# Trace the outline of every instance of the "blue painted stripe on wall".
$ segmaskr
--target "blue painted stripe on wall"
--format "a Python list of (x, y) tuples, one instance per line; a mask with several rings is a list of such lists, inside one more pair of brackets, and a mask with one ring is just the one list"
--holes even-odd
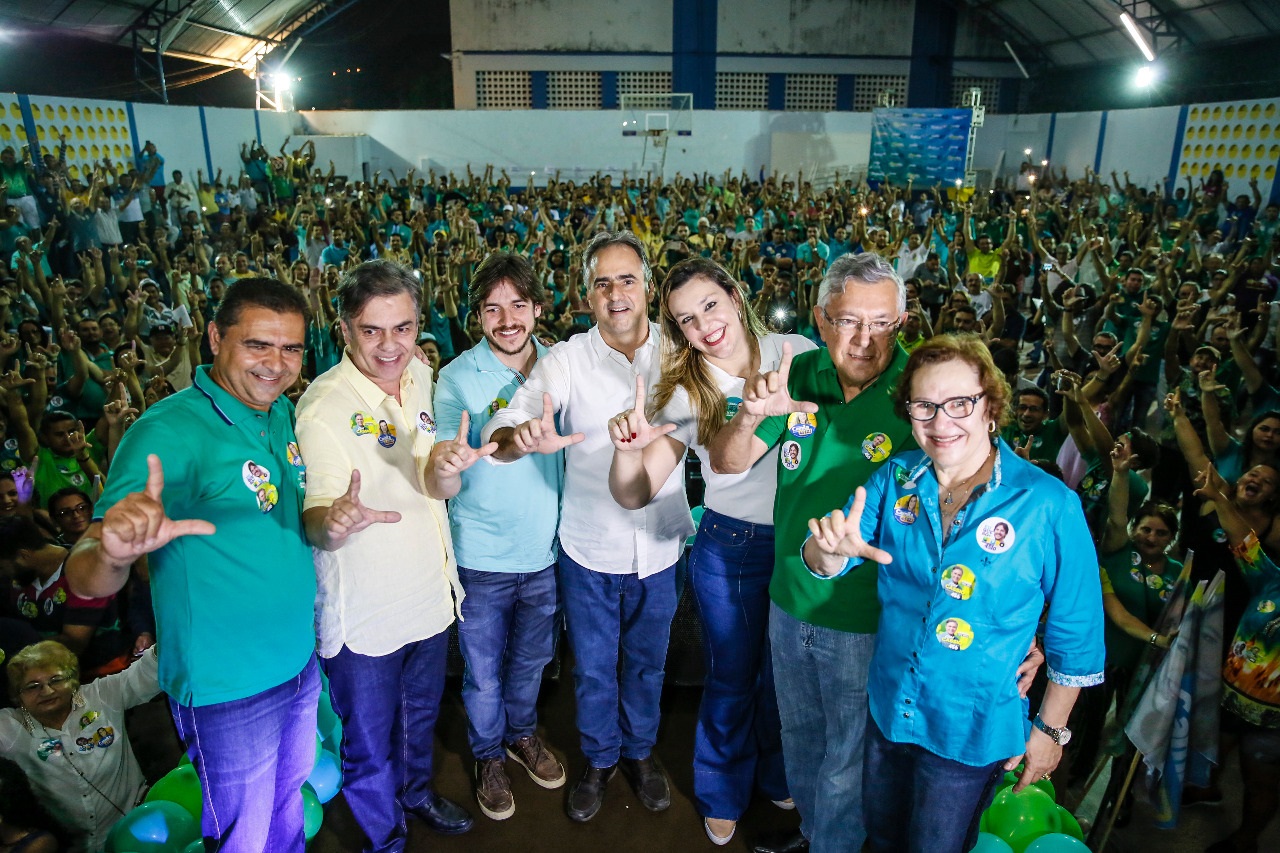
[(1097, 144), (1093, 166), (1094, 172), (1097, 173), (1101, 167), (1101, 159), (1104, 147), (1108, 115), (1108, 111), (1102, 111), (1100, 121)]
[[(1180, 159), (1181, 150), (1189, 113), (1189, 105), (1183, 105), (1180, 109), (1177, 127), (1172, 148), (1171, 157), (1167, 178), (1171, 184), (1177, 181), (1177, 170)], [(1172, 194), (1172, 188), (1168, 191)]]
[(836, 86), (836, 110), (841, 111), (853, 111), (856, 77), (852, 75), (845, 74), (837, 75)]
[(199, 109), (199, 115), (205, 155), (206, 163), (206, 174), (211, 183), (214, 178), (214, 171), (205, 111), (205, 109), (202, 105)]
[(132, 102), (126, 102), (125, 107), (130, 135), (132, 143), (132, 148), (134, 152), (135, 164), (142, 151), (142, 141), (139, 140), (134, 106)]
[(547, 109), (548, 105), (548, 72), (544, 71), (531, 71), (531, 104), (533, 109)]
[(785, 111), (785, 75), (779, 73), (767, 74), (767, 109), (771, 111)]
[(1048, 135), (1048, 141), (1045, 155), (1045, 159), (1052, 161), (1052, 155), (1056, 131), (1056, 113), (1051, 113)]
[(260, 110), (255, 107), (254, 112), (255, 132), (258, 145), (262, 146), (262, 136), (260, 120)]
[(32, 162), (38, 164), (42, 163), (37, 129), (31, 107), (29, 96), (19, 94), (18, 99), (27, 141), (27, 145)]
[(619, 107), (618, 88), (618, 72), (614, 71), (603, 71), (601, 74), (601, 87), (602, 109), (615, 109)]
[(673, 0), (672, 75), (673, 92), (692, 92), (694, 109), (713, 109), (715, 101), (715, 83), (718, 0)]

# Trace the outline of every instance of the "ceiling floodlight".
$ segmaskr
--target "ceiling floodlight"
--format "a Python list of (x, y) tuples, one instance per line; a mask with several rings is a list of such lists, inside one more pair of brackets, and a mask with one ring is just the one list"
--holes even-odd
[(288, 91), (291, 87), (293, 80), (285, 71), (277, 71), (272, 78), (276, 91)]
[(1150, 65), (1143, 65), (1138, 68), (1135, 74), (1134, 83), (1138, 88), (1148, 88), (1154, 84), (1158, 77), (1157, 67)]
[(1142, 32), (1132, 17), (1127, 12), (1120, 15), (1121, 21), (1130, 36), (1148, 62), (1152, 62), (1156, 59), (1152, 48), (1148, 43), (1146, 37)]

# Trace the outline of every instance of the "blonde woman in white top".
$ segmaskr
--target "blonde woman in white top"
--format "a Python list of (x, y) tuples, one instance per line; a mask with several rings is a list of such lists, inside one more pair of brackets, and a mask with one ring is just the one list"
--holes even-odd
[(739, 405), (746, 378), (777, 369), (786, 351), (796, 353), (815, 348), (802, 336), (770, 334), (751, 308), (744, 289), (716, 262), (698, 257), (674, 265), (659, 291), (662, 330), (661, 375), (650, 400), (640, 380), (634, 407), (610, 420), (610, 435), (615, 447), (609, 485), (616, 502), (628, 509), (640, 508), (650, 501), (691, 448), (702, 461), (706, 483), (705, 510), (688, 565), (702, 624), (707, 667), (694, 752), (694, 796), (708, 836), (717, 846), (728, 843), (757, 786), (776, 803), (790, 807), (782, 760), (780, 732), (767, 640), (768, 588), (774, 563), (773, 508), (777, 478), (778, 450), (765, 455), (748, 471), (730, 476), (712, 473), (706, 446)]

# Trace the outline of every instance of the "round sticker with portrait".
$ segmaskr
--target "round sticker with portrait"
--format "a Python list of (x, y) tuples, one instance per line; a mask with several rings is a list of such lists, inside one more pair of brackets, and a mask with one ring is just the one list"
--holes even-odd
[(972, 570), (962, 564), (955, 564), (945, 569), (942, 574), (941, 583), (942, 588), (951, 598), (959, 600), (967, 600), (971, 598), (976, 585), (976, 578)]
[(981, 523), (976, 533), (977, 542), (980, 548), (986, 552), (995, 554), (1004, 553), (1011, 549), (1016, 539), (1016, 533), (1010, 522), (1000, 517), (990, 517)]
[(286, 447), (287, 457), (290, 464), (295, 467), (303, 467), (304, 463), (300, 451), (299, 445), (295, 442), (289, 442)]
[[(430, 414), (425, 411), (421, 411), (418, 416), (417, 427), (419, 431), (429, 434), (436, 432), (436, 425)], [(500, 402), (497, 399), (494, 403)], [(394, 428), (391, 433), (394, 435)]]
[(378, 444), (384, 448), (391, 448), (396, 443), (396, 432), (395, 427), (384, 420), (379, 420), (377, 424), (378, 431), (377, 438)]
[(861, 447), (862, 453), (867, 460), (874, 462), (880, 462), (888, 458), (892, 452), (892, 442), (885, 433), (874, 433), (867, 436), (862, 443)]
[(256, 491), (259, 512), (268, 513), (275, 507), (279, 500), (279, 496), (277, 488), (269, 482), (261, 485)]
[(359, 436), (370, 435), (373, 431), (374, 418), (371, 414), (364, 412), (357, 411), (351, 415), (350, 422), (350, 428), (354, 435)]
[(269, 482), (271, 478), (270, 471), (263, 466), (251, 460), (245, 462), (242, 468), (242, 477), (245, 484), (248, 488), (255, 491), (265, 483)]
[(782, 446), (780, 452), (781, 463), (785, 469), (794, 471), (798, 468), (801, 460), (801, 448), (799, 443), (793, 440), (788, 440)]
[(739, 397), (726, 397), (725, 418), (726, 422), (731, 420), (737, 413), (741, 405), (742, 401)]
[(920, 505), (919, 497), (913, 494), (898, 498), (894, 503), (893, 516), (898, 523), (906, 525), (914, 524), (918, 517)]
[(789, 415), (787, 421), (787, 428), (789, 433), (796, 438), (806, 438), (814, 434), (817, 424), (816, 414), (796, 412)]
[(964, 651), (970, 646), (974, 638), (972, 628), (965, 620), (956, 618), (947, 618), (936, 626), (935, 635), (937, 641), (945, 647), (954, 651)]

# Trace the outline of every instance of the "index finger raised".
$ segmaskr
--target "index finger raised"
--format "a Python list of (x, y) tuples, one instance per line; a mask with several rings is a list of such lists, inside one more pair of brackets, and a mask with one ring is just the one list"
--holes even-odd
[(646, 397), (646, 393), (644, 376), (638, 373), (636, 377), (636, 389), (634, 409), (637, 413), (643, 413), (645, 409)]
[(460, 417), (460, 422), (456, 440), (460, 444), (467, 444), (469, 437), (469, 412), (463, 408)]
[(164, 486), (164, 477), (161, 460), (155, 453), (147, 455), (148, 475), (145, 490), (145, 494), (154, 501), (160, 502)]
[(788, 377), (793, 359), (793, 351), (790, 342), (784, 342), (782, 349), (782, 358), (776, 372), (781, 380), (785, 381)]

